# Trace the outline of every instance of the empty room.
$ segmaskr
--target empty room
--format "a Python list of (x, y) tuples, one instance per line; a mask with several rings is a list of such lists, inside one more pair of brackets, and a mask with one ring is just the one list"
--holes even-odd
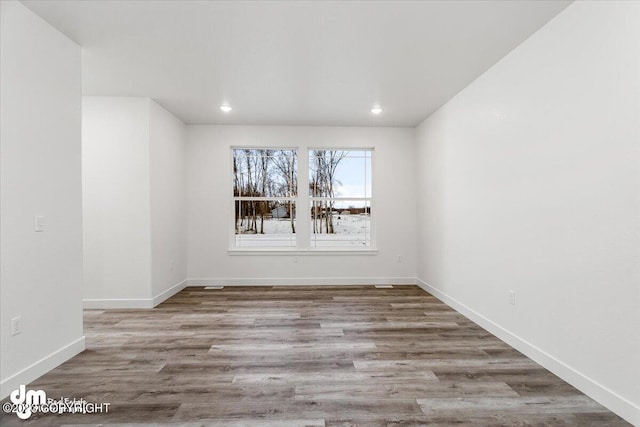
[(0, 426), (216, 426), (220, 427), (421, 426), (640, 426), (640, 1), (489, 0), (413, 1), (0, 0)]

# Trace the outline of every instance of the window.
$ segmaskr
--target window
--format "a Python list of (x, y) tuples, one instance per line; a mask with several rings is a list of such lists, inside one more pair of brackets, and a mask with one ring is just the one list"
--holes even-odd
[(312, 220), (311, 229), (311, 247), (371, 247), (371, 150), (309, 150), (309, 190)]
[(297, 170), (297, 158), (295, 150), (243, 149), (233, 149), (233, 178), (235, 222), (235, 247), (296, 247), (296, 220)]
[[(258, 250), (333, 250), (367, 249), (373, 246), (372, 207), (372, 149), (296, 149), (232, 148), (233, 202), (233, 217), (232, 248)], [(307, 166), (302, 175), (298, 175), (298, 165)]]

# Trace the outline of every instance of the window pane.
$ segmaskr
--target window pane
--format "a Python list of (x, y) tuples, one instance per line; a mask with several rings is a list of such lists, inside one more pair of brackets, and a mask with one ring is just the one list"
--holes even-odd
[(233, 189), (235, 197), (295, 197), (297, 193), (297, 155), (295, 150), (244, 149), (233, 149)]
[(371, 215), (370, 201), (334, 200), (311, 200), (311, 247), (367, 247), (371, 245)]
[(365, 198), (370, 198), (372, 194), (371, 165), (371, 150), (309, 150), (309, 168), (310, 196), (315, 197)]
[(295, 202), (284, 200), (235, 200), (235, 241), (237, 247), (296, 247), (295, 228)]

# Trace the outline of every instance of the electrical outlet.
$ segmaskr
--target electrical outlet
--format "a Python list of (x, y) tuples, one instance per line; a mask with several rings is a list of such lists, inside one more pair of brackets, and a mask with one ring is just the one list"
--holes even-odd
[(514, 290), (510, 290), (509, 293), (509, 301), (510, 305), (515, 305), (516, 303), (516, 294)]
[(173, 271), (174, 271), (175, 267), (175, 263), (173, 259), (170, 262), (170, 270)]
[(397, 255), (397, 261), (398, 263), (402, 263), (403, 261), (403, 256), (401, 255)]
[(11, 321), (11, 335), (14, 336), (20, 334), (22, 329), (21, 326), (21, 316), (17, 316), (19, 317), (12, 318)]
[(44, 232), (45, 228), (45, 225), (44, 220), (45, 220), (44, 216), (38, 215), (34, 217), (34, 231), (37, 232)]

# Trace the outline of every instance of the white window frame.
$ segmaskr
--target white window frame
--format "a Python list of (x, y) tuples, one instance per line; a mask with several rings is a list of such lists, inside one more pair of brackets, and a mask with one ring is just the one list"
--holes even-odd
[[(301, 145), (297, 146), (278, 146), (234, 145), (229, 148), (229, 160), (227, 164), (227, 188), (230, 194), (229, 213), (229, 244), (228, 254), (233, 255), (292, 255), (296, 256), (317, 255), (376, 255), (378, 251), (376, 241), (375, 181), (374, 177), (375, 165), (375, 151), (374, 147), (350, 146), (328, 146), (322, 147)], [(291, 200), (295, 202), (296, 208), (296, 247), (290, 247), (237, 247), (235, 229), (235, 203), (237, 199), (233, 193), (233, 159), (234, 151), (239, 149), (268, 150), (289, 150), (296, 151), (298, 164), (297, 175), (298, 186), (296, 197), (286, 198), (276, 198), (280, 200)], [(311, 197), (309, 193), (309, 153), (313, 150), (364, 151), (371, 151), (371, 198), (341, 198), (345, 200), (353, 201), (362, 199), (370, 201), (370, 246), (364, 247), (311, 247), (311, 220), (310, 215), (301, 215), (300, 212), (308, 212), (311, 206)]]
[[(369, 246), (352, 248), (348, 248), (345, 250), (361, 250), (371, 248), (375, 248), (375, 223), (373, 202), (374, 190), (373, 176), (374, 162), (374, 148), (369, 148), (351, 147), (347, 148), (343, 147), (308, 147), (307, 154), (313, 151), (347, 151), (352, 152), (354, 151), (369, 152), (371, 161), (371, 170), (367, 172), (371, 175), (371, 197), (315, 197), (309, 196), (307, 191), (309, 198), (307, 205), (310, 210), (312, 201), (316, 200), (355, 201), (361, 201), (368, 202), (370, 226), (369, 241)], [(321, 251), (324, 249), (336, 251), (342, 248), (339, 246), (328, 246), (324, 247), (312, 246), (309, 241), (311, 250), (316, 250)], [(313, 233), (310, 231), (310, 239), (313, 239)], [(365, 174), (365, 196), (366, 194), (366, 176)], [(307, 174), (309, 174), (310, 166), (307, 169)], [(309, 159), (307, 159), (307, 165), (309, 165)]]

